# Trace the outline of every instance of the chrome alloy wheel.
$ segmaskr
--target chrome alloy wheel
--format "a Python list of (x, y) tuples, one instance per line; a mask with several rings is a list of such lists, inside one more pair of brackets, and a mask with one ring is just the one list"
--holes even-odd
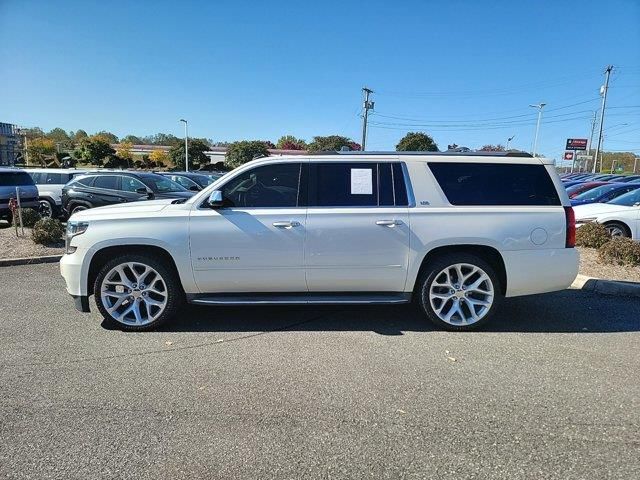
[(134, 262), (128, 262), (116, 266), (109, 271), (102, 282), (100, 292), (102, 303), (107, 312), (111, 315), (113, 319), (122, 324), (140, 326), (146, 325), (154, 321), (162, 314), (168, 303), (168, 294), (166, 282), (156, 270), (142, 263)]
[(471, 325), (481, 320), (490, 310), (494, 300), (494, 286), (488, 274), (476, 265), (464, 263), (458, 263), (445, 268), (438, 273), (431, 284), (429, 292), (429, 298), (432, 309), (441, 320), (451, 325), (458, 326)]
[(611, 237), (626, 237), (624, 229), (620, 226), (616, 224), (612, 224), (614, 225), (605, 225), (605, 227)]

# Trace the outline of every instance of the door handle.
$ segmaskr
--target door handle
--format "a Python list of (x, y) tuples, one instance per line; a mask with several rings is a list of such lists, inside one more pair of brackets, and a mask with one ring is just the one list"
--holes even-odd
[(376, 225), (382, 226), (386, 226), (391, 228), (397, 226), (404, 224), (401, 220), (397, 220), (393, 219), (395, 220), (380, 220), (376, 221)]
[(296, 227), (300, 226), (300, 223), (296, 221), (275, 221), (277, 222), (273, 222), (273, 226), (277, 228), (280, 228), (289, 229), (293, 227)]

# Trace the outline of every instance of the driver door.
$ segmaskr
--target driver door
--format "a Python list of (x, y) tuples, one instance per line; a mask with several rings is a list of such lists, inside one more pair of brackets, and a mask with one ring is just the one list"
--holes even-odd
[(307, 292), (303, 260), (303, 251), (306, 228), (306, 162), (282, 162), (264, 164), (242, 171), (230, 178), (220, 188), (223, 198), (223, 207), (214, 210), (206, 205), (199, 205), (192, 211), (190, 220), (191, 260), (195, 281), (201, 293), (254, 292)]

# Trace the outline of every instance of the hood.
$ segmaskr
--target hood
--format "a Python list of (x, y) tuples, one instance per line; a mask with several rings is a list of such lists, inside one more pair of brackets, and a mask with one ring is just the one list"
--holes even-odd
[(618, 212), (625, 212), (633, 208), (638, 208), (605, 203), (591, 203), (593, 204), (579, 205), (574, 208), (576, 220), (596, 216), (602, 214), (608, 214)]
[(176, 192), (165, 192), (167, 193), (155, 192), (154, 194), (155, 198), (162, 199), (186, 199), (191, 198), (194, 194), (199, 192), (189, 191), (180, 191)]
[(69, 220), (81, 220), (104, 219), (110, 217), (116, 218), (134, 215), (146, 215), (161, 211), (172, 203), (173, 199), (156, 200), (124, 203), (101, 207), (93, 208), (79, 212), (73, 215)]

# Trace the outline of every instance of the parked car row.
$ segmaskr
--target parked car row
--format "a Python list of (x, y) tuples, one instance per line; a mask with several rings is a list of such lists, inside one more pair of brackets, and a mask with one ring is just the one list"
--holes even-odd
[(593, 221), (603, 224), (612, 236), (625, 237), (640, 241), (640, 175), (620, 175), (608, 174), (604, 175), (590, 174), (569, 174), (561, 178), (572, 204), (575, 208), (577, 227)]
[(20, 189), (21, 205), (26, 208), (38, 209), (42, 216), (58, 218), (67, 217), (78, 211), (99, 206), (158, 198), (184, 199), (201, 190), (222, 176), (224, 172), (151, 172), (111, 170), (90, 171), (78, 169), (64, 169), (36, 168), (32, 169), (2, 168), (0, 172), (0, 219), (11, 219), (9, 200), (16, 197), (16, 188)]

